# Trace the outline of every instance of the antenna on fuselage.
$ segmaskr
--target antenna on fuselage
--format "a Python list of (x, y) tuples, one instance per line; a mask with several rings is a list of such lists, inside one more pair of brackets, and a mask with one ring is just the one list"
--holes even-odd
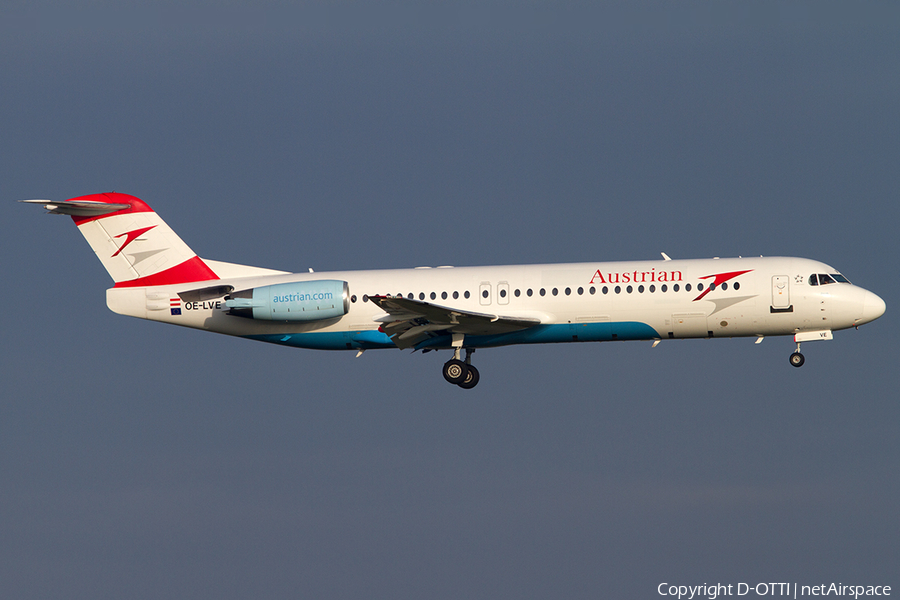
[(672, 260), (665, 252), (661, 252), (661, 254), (664, 260), (666, 261), (670, 261)]

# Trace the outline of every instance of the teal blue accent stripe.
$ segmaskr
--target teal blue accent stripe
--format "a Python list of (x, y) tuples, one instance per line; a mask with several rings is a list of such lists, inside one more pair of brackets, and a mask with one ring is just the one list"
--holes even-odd
[[(515, 332), (496, 335), (466, 336), (464, 346), (473, 348), (492, 347), (518, 344), (632, 340), (651, 340), (660, 338), (658, 332), (643, 322), (615, 322), (611, 323), (581, 323), (541, 325)], [(289, 334), (282, 333), (244, 336), (249, 339), (295, 347), (329, 350), (397, 348), (386, 334), (375, 330), (354, 332), (320, 332)], [(418, 345), (417, 349), (451, 347), (451, 339), (449, 335), (432, 338)]]
[[(635, 322), (614, 322), (612, 323), (579, 323), (544, 325), (506, 334), (483, 336), (466, 336), (464, 345), (470, 347), (491, 347), (518, 344), (605, 341), (640, 340), (652, 340), (660, 337), (657, 331), (645, 323)], [(442, 336), (418, 344), (417, 349), (450, 347), (450, 336)]]

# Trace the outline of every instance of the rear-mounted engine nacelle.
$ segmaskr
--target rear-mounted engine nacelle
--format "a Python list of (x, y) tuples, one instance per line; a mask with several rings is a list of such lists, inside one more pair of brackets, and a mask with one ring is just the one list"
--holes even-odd
[(232, 293), (225, 297), (225, 304), (229, 309), (229, 315), (261, 320), (282, 321), (310, 321), (342, 317), (349, 311), (349, 287), (347, 282), (338, 280), (316, 280), (272, 285), (253, 288)]

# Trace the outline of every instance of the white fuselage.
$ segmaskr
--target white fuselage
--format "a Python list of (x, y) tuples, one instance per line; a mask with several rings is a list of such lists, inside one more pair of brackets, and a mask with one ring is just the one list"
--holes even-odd
[[(397, 347), (380, 329), (386, 312), (367, 299), (373, 296), (402, 296), (445, 308), (506, 318), (536, 319), (540, 325), (511, 333), (467, 336), (463, 345), (473, 348), (521, 343), (785, 335), (850, 328), (875, 319), (884, 312), (884, 302), (874, 294), (849, 283), (809, 284), (812, 274), (838, 274), (832, 267), (809, 259), (777, 257), (466, 267), (452, 267), (286, 274), (225, 278), (214, 282), (148, 287), (115, 287), (107, 292), (108, 307), (117, 313), (286, 345), (324, 349), (360, 349)], [(177, 294), (211, 285), (229, 285), (239, 290), (292, 282), (325, 280), (346, 281), (350, 296), (347, 313), (335, 318), (305, 322), (264, 321), (233, 316), (225, 305), (224, 295), (199, 301), (183, 301)], [(450, 336), (434, 336), (416, 348), (451, 348)]]
[(107, 294), (107, 306), (116, 313), (288, 346), (332, 350), (391, 348), (420, 350), (453, 349), (453, 357), (442, 366), (447, 382), (469, 390), (481, 379), (470, 355), (478, 348), (518, 344), (756, 336), (793, 335), (797, 346), (789, 361), (795, 368), (805, 364), (799, 345), (805, 341), (832, 339), (832, 332), (869, 322), (883, 315), (886, 305), (878, 296), (852, 284), (829, 265), (808, 259), (775, 257), (681, 260), (640, 261), (467, 267), (447, 267), (319, 273), (293, 273), (202, 259), (142, 200), (127, 194), (111, 192), (77, 197), (62, 202), (38, 199), (24, 202), (45, 207), (51, 214), (69, 214), (115, 283)]

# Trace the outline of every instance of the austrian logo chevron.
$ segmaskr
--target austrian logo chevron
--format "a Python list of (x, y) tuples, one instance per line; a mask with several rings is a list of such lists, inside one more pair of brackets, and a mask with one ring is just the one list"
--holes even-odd
[(713, 282), (693, 301), (701, 300), (705, 296), (716, 288), (742, 274), (750, 272), (752, 270), (744, 270), (738, 271), (717, 274), (700, 277), (700, 279), (706, 280), (707, 279), (714, 278)]
[[(132, 210), (82, 220), (78, 222), (79, 229), (97, 254), (118, 287), (145, 286), (217, 279), (217, 275), (149, 208), (145, 210)], [(138, 199), (130, 199), (133, 205), (140, 208)]]
[(114, 236), (116, 239), (126, 237), (124, 242), (112, 256), (113, 257), (118, 256), (124, 249), (141, 235), (157, 226), (155, 224), (150, 226), (137, 229)]

